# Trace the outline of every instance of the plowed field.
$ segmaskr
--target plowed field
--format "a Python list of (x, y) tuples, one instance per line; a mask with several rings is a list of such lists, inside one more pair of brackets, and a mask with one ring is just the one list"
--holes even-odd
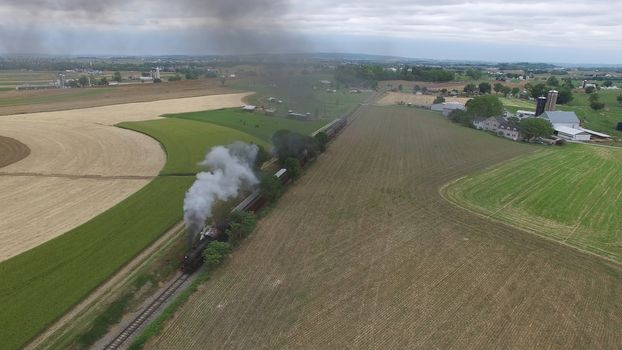
[(353, 348), (399, 349), (412, 348), (475, 348), (615, 348), (622, 344), (622, 268), (613, 263), (468, 212), (442, 199), (438, 190), (449, 181), (533, 150), (528, 146), (507, 141), (451, 124), (436, 114), (406, 108), (368, 107), (288, 192), (228, 262), (188, 301), (148, 346), (157, 349), (256, 349), (297, 348), (320, 349)]
[(20, 142), (12, 138), (8, 137), (0, 136), (0, 168), (16, 162), (26, 157), (30, 154), (30, 150), (27, 146)]

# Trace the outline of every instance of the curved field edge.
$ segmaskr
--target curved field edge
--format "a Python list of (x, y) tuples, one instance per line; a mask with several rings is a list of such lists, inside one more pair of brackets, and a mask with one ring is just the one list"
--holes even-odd
[[(137, 192), (103, 213), (70, 231), (37, 247), (5, 261), (0, 264), (0, 310), (0, 336), (2, 349), (13, 349), (22, 347), (113, 275), (165, 232), (181, 220), (184, 194), (194, 180), (194, 176), (159, 176)], [(262, 144), (261, 140), (235, 130), (207, 123), (172, 119), (161, 119), (151, 121), (124, 123), (120, 126), (145, 133), (160, 142), (168, 156), (165, 169), (177, 170), (193, 175), (196, 170), (196, 162), (200, 161), (208, 148), (220, 144), (225, 144), (241, 139)], [(216, 129), (221, 133), (217, 136), (206, 137), (208, 129)]]
[(124, 122), (116, 125), (119, 127), (143, 133), (157, 140), (163, 147), (167, 155), (167, 162), (159, 175), (173, 175), (177, 174), (192, 175), (201, 170), (197, 163), (201, 161), (210, 147), (226, 144), (236, 141), (243, 141), (268, 146), (263, 140), (243, 132), (231, 128), (210, 123), (174, 118), (161, 119), (137, 122)]
[(546, 149), (536, 153), (521, 156), (448, 183), (440, 191), (443, 197), (456, 205), (487, 218), (505, 223), (522, 230), (616, 262), (622, 262), (622, 234), (619, 230), (622, 221), (617, 214), (622, 210), (621, 192), (622, 178), (616, 175), (622, 171), (622, 151), (586, 145), (568, 145), (563, 148)]

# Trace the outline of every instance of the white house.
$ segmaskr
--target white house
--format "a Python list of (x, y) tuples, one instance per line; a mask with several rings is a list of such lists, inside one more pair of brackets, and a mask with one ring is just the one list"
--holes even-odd
[(590, 133), (578, 128), (572, 128), (560, 125), (554, 126), (554, 128), (560, 138), (573, 141), (590, 141)]

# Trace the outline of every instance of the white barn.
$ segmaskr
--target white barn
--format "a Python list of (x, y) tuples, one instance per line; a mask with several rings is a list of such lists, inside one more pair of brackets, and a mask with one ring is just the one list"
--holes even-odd
[(554, 128), (560, 138), (573, 141), (589, 141), (591, 136), (590, 134), (582, 129), (576, 128), (572, 128), (564, 126), (558, 125), (554, 125)]

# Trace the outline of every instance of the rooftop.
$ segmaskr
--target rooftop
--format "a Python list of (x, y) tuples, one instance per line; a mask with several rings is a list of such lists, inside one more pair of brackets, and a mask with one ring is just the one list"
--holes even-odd
[(562, 126), (555, 126), (554, 129), (555, 130), (562, 133), (570, 135), (587, 134), (587, 132), (582, 129), (578, 129)]
[(547, 118), (552, 124), (559, 123), (574, 123), (579, 124), (580, 122), (578, 118), (574, 112), (558, 111), (547, 111), (542, 114), (542, 118)]

